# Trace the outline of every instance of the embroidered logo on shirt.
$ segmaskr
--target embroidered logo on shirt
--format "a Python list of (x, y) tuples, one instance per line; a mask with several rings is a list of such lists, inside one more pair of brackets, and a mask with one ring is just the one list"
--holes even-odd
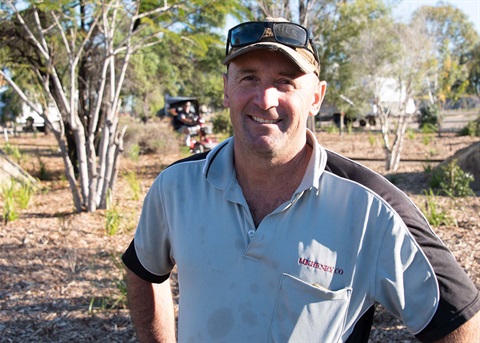
[(304, 265), (309, 267), (317, 269), (322, 270), (328, 273), (341, 275), (344, 273), (344, 269), (338, 268), (334, 266), (330, 266), (322, 264), (319, 263), (315, 261), (311, 261), (307, 259), (303, 258), (300, 257), (298, 261), (299, 265)]

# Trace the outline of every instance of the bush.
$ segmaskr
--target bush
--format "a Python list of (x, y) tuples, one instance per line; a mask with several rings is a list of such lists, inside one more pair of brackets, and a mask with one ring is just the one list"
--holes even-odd
[(480, 137), (480, 117), (473, 121), (470, 121), (466, 126), (459, 131), (459, 136), (463, 136)]
[(475, 180), (472, 174), (464, 172), (457, 163), (457, 160), (453, 159), (450, 163), (441, 167), (432, 173), (432, 176), (430, 182), (430, 187), (434, 189), (438, 189), (440, 193), (453, 197), (471, 196), (475, 194), (469, 185)]
[(218, 113), (212, 118), (213, 130), (216, 133), (223, 133), (229, 135), (227, 136), (232, 136), (233, 134), (233, 126), (232, 126), (228, 112), (220, 112), (222, 113)]
[(173, 153), (179, 153), (178, 135), (170, 125), (156, 121), (151, 120), (146, 124), (132, 120), (124, 124), (128, 125), (128, 127), (124, 137), (124, 148), (130, 158), (135, 161), (139, 155), (146, 154), (152, 154), (165, 155)]
[(429, 191), (424, 191), (426, 196), (425, 205), (422, 209), (423, 213), (427, 219), (430, 225), (437, 226), (444, 224), (445, 225), (449, 225), (454, 224), (455, 221), (446, 214), (442, 209), (438, 207), (436, 201), (436, 197), (432, 189), (427, 190)]
[(419, 119), (420, 123), (420, 127), (424, 133), (423, 129), (425, 126), (429, 126), (429, 130), (431, 130), (435, 127), (435, 132), (438, 128), (440, 123), (440, 116), (438, 107), (435, 105), (430, 105), (420, 108), (420, 115)]

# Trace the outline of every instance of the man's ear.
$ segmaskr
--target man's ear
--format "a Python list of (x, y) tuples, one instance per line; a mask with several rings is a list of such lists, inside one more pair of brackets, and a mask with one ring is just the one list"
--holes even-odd
[(225, 108), (229, 108), (229, 100), (227, 92), (228, 82), (228, 78), (227, 73), (224, 73), (223, 76), (223, 83), (224, 87), (223, 96), (224, 94), (223, 104)]
[(310, 115), (315, 116), (319, 111), (322, 103), (325, 96), (327, 85), (325, 81), (320, 81), (318, 84), (317, 89), (314, 94), (313, 97), (310, 111)]

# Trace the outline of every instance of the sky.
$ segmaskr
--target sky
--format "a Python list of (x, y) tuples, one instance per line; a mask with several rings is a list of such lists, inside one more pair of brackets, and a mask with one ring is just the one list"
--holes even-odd
[[(394, 8), (393, 13), (394, 17), (400, 21), (404, 22), (408, 22), (413, 12), (420, 7), (425, 5), (434, 6), (440, 1), (438, 0), (404, 0)], [(480, 35), (480, 0), (444, 0), (443, 2), (450, 4), (459, 9), (467, 15), (469, 19), (474, 25), (476, 30)], [(224, 29), (226, 37), (229, 28), (239, 23), (231, 17), (227, 19), (227, 24)]]
[[(480, 35), (480, 0), (453, 0), (445, 1), (443, 2), (450, 4), (459, 9), (467, 15), (469, 19), (474, 25), (476, 30)], [(404, 0), (394, 9), (393, 13), (395, 18), (401, 21), (408, 21), (412, 13), (417, 9), (422, 6), (426, 5), (430, 6), (434, 6), (440, 1), (436, 0)]]

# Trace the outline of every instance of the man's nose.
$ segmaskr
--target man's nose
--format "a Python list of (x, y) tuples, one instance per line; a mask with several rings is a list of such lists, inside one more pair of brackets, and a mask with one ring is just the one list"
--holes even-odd
[(268, 109), (273, 107), (277, 107), (279, 103), (278, 101), (279, 97), (279, 93), (277, 89), (275, 87), (269, 86), (264, 86), (266, 87), (261, 87), (258, 91), (255, 98), (255, 102), (258, 107), (263, 110), (268, 110)]

